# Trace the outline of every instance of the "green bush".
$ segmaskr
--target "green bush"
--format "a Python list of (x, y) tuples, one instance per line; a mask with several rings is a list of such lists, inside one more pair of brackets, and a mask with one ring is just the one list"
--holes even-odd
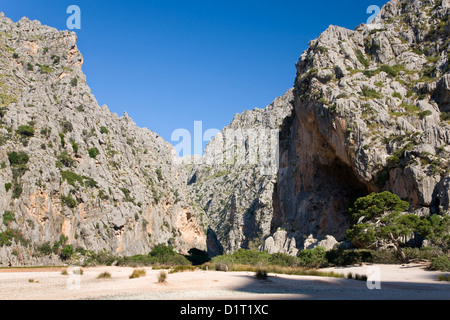
[(255, 274), (255, 277), (259, 280), (267, 280), (268, 276), (268, 274), (266, 270), (264, 269), (258, 269)]
[(146, 275), (146, 271), (143, 269), (137, 269), (132, 272), (132, 274), (128, 277), (131, 279), (143, 277)]
[(152, 258), (152, 263), (163, 265), (189, 265), (190, 263), (188, 259), (182, 255), (175, 252), (172, 246), (170, 246), (163, 244), (157, 244), (148, 255)]
[(62, 260), (67, 260), (71, 258), (74, 253), (74, 249), (72, 245), (66, 245), (62, 248), (61, 252), (61, 256), (60, 254)]
[(73, 167), (75, 164), (75, 160), (70, 156), (66, 150), (64, 150), (59, 154), (57, 158), (57, 162), (58, 162), (66, 167)]
[(81, 185), (83, 185), (83, 177), (73, 172), (69, 171), (62, 171), (61, 174), (63, 181), (67, 181), (69, 185), (75, 186), (76, 182), (77, 182)]
[(12, 185), (12, 183), (5, 183), (5, 188), (6, 192), (10, 192), (8, 191), (11, 189)]
[(304, 267), (309, 268), (318, 268), (327, 266), (328, 262), (326, 258), (326, 249), (322, 247), (316, 247), (316, 248), (309, 250), (303, 250), (299, 252), (297, 256), (299, 259), (299, 264)]
[(42, 254), (43, 255), (48, 255), (52, 254), (52, 248), (50, 244), (50, 242), (47, 242), (37, 247), (38, 252)]
[(16, 221), (15, 215), (14, 213), (9, 211), (5, 211), (3, 215), (3, 223), (6, 227), (10, 222), (12, 222)]
[(443, 255), (439, 257), (437, 257), (431, 260), (430, 270), (441, 271), (449, 272), (450, 270), (450, 257), (447, 255)]
[(77, 203), (77, 201), (70, 195), (66, 195), (68, 196), (61, 195), (61, 203), (66, 206), (73, 209), (74, 208), (76, 207)]
[(285, 267), (295, 267), (299, 266), (299, 263), (297, 258), (293, 256), (287, 254), (281, 253), (274, 253), (276, 254), (271, 254), (268, 260), (269, 264), (272, 265), (280, 266)]
[(450, 112), (441, 112), (440, 117), (441, 121), (450, 121)]
[(419, 118), (422, 119), (423, 119), (428, 116), (432, 115), (432, 112), (430, 110), (426, 110), (424, 111), (419, 113)]
[(361, 50), (357, 49), (359, 50), (356, 50), (356, 56), (359, 62), (366, 68), (368, 68), (370, 64), (368, 60), (366, 59), (364, 55), (361, 51)]
[(360, 95), (361, 95), (367, 98), (374, 99), (379, 99), (383, 98), (383, 95), (377, 91), (376, 90), (365, 87), (364, 87), (360, 93)]
[(29, 159), (29, 157), (25, 152), (21, 151), (17, 152), (13, 151), (14, 152), (8, 153), (8, 158), (11, 166), (16, 166), (25, 165), (28, 163)]
[(100, 129), (100, 133), (103, 134), (108, 134), (109, 130), (104, 126), (103, 125)]
[(99, 148), (94, 147), (89, 149), (88, 148), (88, 152), (90, 157), (95, 159), (100, 153), (98, 149)]
[(15, 181), (13, 190), (12, 194), (12, 198), (15, 199), (19, 199), (23, 191), (23, 189), (21, 185), (16, 182)]
[(374, 252), (370, 250), (358, 249), (353, 249), (343, 250), (335, 249), (326, 253), (326, 257), (331, 265), (340, 266), (345, 266), (363, 263), (374, 263)]

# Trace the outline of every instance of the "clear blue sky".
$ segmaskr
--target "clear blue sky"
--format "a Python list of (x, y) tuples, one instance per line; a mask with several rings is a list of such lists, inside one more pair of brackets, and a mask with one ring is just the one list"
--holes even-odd
[(16, 21), (25, 16), (61, 30), (67, 29), (66, 22), (69, 16), (66, 12), (68, 5), (78, 5), (81, 9), (81, 30), (75, 30), (78, 35), (78, 46), (84, 57), (83, 71), (87, 76), (88, 84), (100, 105), (106, 104), (112, 111), (121, 115), (126, 111), (140, 127), (146, 127), (162, 136), (169, 143), (174, 129), (184, 128), (194, 132), (194, 121), (203, 121), (203, 129), (215, 128), (220, 129), (230, 123), (235, 114), (256, 107), (263, 108), (294, 85), (295, 64), (303, 51), (307, 49), (308, 42), (316, 38), (331, 24), (352, 29), (368, 20), (367, 8), (371, 5), (383, 6), (388, 0), (306, 1), (294, 0), (191, 0), (143, 0), (139, 1), (95, 0), (70, 1), (62, 0), (0, 0), (0, 10), (8, 17)]

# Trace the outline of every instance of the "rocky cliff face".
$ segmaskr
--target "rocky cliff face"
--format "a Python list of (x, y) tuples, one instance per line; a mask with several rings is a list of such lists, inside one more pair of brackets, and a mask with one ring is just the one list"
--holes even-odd
[(197, 159), (189, 168), (190, 172), (188, 184), (193, 200), (204, 212), (209, 227), (208, 232), (208, 251), (213, 255), (224, 253), (231, 253), (240, 248), (247, 248), (258, 249), (264, 239), (270, 235), (273, 215), (273, 203), (272, 199), (278, 170), (279, 131), (284, 121), (291, 115), (293, 108), (293, 93), (292, 88), (264, 109), (249, 110), (235, 116), (232, 122), (208, 144), (201, 159)]
[(321, 239), (329, 235), (343, 241), (349, 223), (345, 213), (351, 200), (374, 191), (388, 190), (410, 202), (412, 211), (421, 214), (449, 212), (449, 175), (450, 129), (448, 108), (450, 71), (449, 1), (403, 1), (393, 0), (383, 7), (378, 19), (371, 25), (360, 25), (354, 30), (331, 26), (317, 39), (311, 42), (308, 50), (303, 53), (297, 65), (297, 74), (294, 91), (294, 120), (282, 129), (287, 144), (281, 144), (278, 182), (274, 198), (274, 215), (272, 231), (282, 227), (286, 232), (285, 239), (295, 239), (299, 248), (309, 235)]
[(0, 264), (50, 264), (55, 257), (43, 255), (39, 249), (43, 244), (63, 243), (94, 251), (104, 250), (121, 255), (145, 254), (157, 243), (169, 243), (182, 252), (194, 247), (204, 250), (206, 236), (197, 218), (199, 211), (190, 205), (183, 174), (175, 163), (175, 150), (154, 132), (137, 127), (127, 114), (121, 117), (111, 113), (106, 106), (99, 107), (87, 84), (82, 69), (83, 58), (76, 46), (76, 36), (73, 32), (59, 31), (24, 18), (15, 23), (0, 14), (0, 205)]
[(25, 19), (15, 23), (0, 14), (0, 264), (51, 264), (53, 257), (43, 253), (42, 246), (48, 244), (68, 244), (90, 250), (127, 255), (146, 253), (157, 243), (170, 243), (182, 252), (194, 247), (207, 250), (213, 255), (233, 252), (241, 247), (294, 254), (301, 250), (319, 245), (330, 248), (343, 239), (349, 223), (345, 213), (352, 200), (374, 191), (389, 190), (409, 202), (411, 211), (421, 215), (436, 213), (448, 214), (450, 209), (450, 129), (449, 0), (393, 0), (384, 6), (377, 20), (370, 25), (360, 25), (354, 30), (331, 26), (302, 54), (298, 63), (295, 87), (264, 109), (257, 109), (240, 114), (206, 147), (204, 156), (180, 165), (172, 146), (149, 130), (138, 128), (126, 113), (122, 118), (112, 114), (106, 106), (99, 107), (88, 87), (81, 69), (83, 59), (76, 46), (76, 34), (56, 30)]
[[(231, 128), (254, 128), (271, 118), (267, 127), (280, 129), (279, 150), (279, 169), (277, 175), (267, 176), (261, 175), (237, 162), (227, 168), (213, 168), (203, 165), (194, 167), (190, 185), (196, 200), (209, 218), (211, 244), (217, 238), (221, 246), (211, 245), (229, 253), (239, 248), (250, 248), (263, 243), (260, 249), (271, 252), (283, 252), (295, 255), (300, 250), (320, 245), (331, 249), (338, 241), (344, 240), (349, 224), (346, 212), (351, 201), (375, 191), (388, 190), (410, 202), (412, 211), (422, 215), (449, 211), (449, 154), (450, 150), (449, 99), (449, 1), (393, 1), (384, 6), (378, 18), (370, 25), (362, 24), (354, 30), (331, 26), (303, 53), (297, 65), (297, 75), (294, 89), (265, 110), (248, 111), (232, 120)], [(212, 150), (221, 150), (213, 140), (204, 153), (204, 163), (217, 157)], [(253, 120), (263, 116), (259, 123)], [(292, 113), (290, 100), (294, 100)]]

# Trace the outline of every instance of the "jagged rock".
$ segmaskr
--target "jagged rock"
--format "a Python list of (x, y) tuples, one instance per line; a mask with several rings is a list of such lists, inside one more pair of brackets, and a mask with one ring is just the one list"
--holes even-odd
[(283, 253), (291, 255), (296, 256), (299, 250), (297, 248), (295, 237), (291, 235), (288, 235), (288, 232), (284, 230), (277, 230), (273, 235), (268, 237), (264, 242), (259, 249), (261, 251), (265, 251), (271, 254), (278, 253)]
[[(248, 248), (257, 249), (262, 243), (263, 239), (271, 233), (271, 225), (273, 212), (272, 201), (277, 171), (277, 163), (278, 139), (278, 131), (282, 124), (291, 114), (293, 94), (291, 89), (264, 109), (256, 109), (235, 115), (232, 122), (207, 145), (202, 158), (191, 158), (190, 174), (187, 179), (193, 201), (204, 211), (207, 222), (214, 235), (208, 243), (208, 251), (214, 255), (222, 252), (231, 253), (240, 248)], [(229, 137), (238, 137), (231, 144)], [(190, 158), (183, 158), (184, 164)]]
[[(83, 58), (76, 45), (76, 33), (56, 30), (25, 18), (15, 23), (1, 14), (0, 19), (0, 182), (0, 221), (4, 212), (14, 212), (16, 222), (1, 224), (0, 231), (3, 236), (15, 232), (0, 248), (0, 265), (59, 264), (57, 255), (42, 254), (38, 248), (47, 243), (53, 245), (63, 235), (73, 247), (122, 255), (147, 254), (157, 243), (170, 243), (179, 251), (186, 252), (191, 248), (206, 249), (206, 234), (196, 207), (192, 206), (185, 183), (184, 169), (178, 166), (174, 148), (156, 134), (144, 128), (138, 128), (127, 113), (122, 117), (110, 112), (107, 106), (99, 107), (86, 82), (86, 78), (82, 71)], [(7, 155), (12, 152), (25, 152), (29, 160), (25, 163), (14, 164)]]
[(282, 129), (282, 139), (289, 142), (280, 146), (280, 167), (274, 203), (273, 228), (283, 227), (319, 239), (330, 234), (340, 241), (344, 240), (349, 221), (345, 213), (352, 199), (377, 191), (388, 190), (411, 202), (411, 211), (448, 212), (449, 208), (445, 200), (447, 191), (445, 183), (449, 176), (449, 168), (447, 147), (450, 143), (450, 123), (440, 119), (445, 108), (449, 68), (448, 27), (448, 6), (435, 1), (393, 1), (383, 7), (376, 28), (363, 24), (352, 30), (331, 26), (315, 40), (310, 43), (310, 48), (303, 53), (297, 65), (297, 75), (294, 91), (294, 118)]

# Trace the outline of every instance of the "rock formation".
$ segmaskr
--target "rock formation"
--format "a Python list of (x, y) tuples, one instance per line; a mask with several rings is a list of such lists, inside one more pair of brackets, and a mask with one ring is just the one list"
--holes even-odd
[(449, 3), (445, 1), (405, 1), (393, 0), (384, 6), (378, 19), (371, 25), (363, 24), (352, 30), (331, 26), (315, 40), (311, 42), (308, 50), (303, 53), (298, 63), (294, 92), (294, 111), (292, 123), (283, 129), (288, 144), (281, 144), (280, 163), (274, 208), (273, 231), (281, 226), (288, 231), (287, 237), (294, 237), (299, 244), (310, 235), (320, 240), (330, 234), (340, 241), (344, 239), (349, 222), (345, 213), (350, 202), (356, 198), (374, 191), (389, 190), (409, 202), (414, 213), (425, 214), (449, 211), (448, 195), (450, 132), (448, 108), (449, 88)]
[(67, 245), (97, 252), (104, 250), (119, 255), (147, 254), (156, 243), (171, 243), (178, 251), (185, 252), (191, 248), (205, 249), (206, 234), (198, 219), (197, 210), (189, 204), (188, 194), (183, 176), (175, 162), (175, 149), (155, 133), (138, 127), (126, 113), (123, 118), (111, 113), (106, 106), (99, 107), (87, 84), (82, 69), (83, 59), (76, 45), (76, 33), (56, 30), (25, 18), (15, 23), (1, 15), (0, 20), (0, 210), (0, 265), (47, 264), (52, 263), (52, 256), (43, 255), (39, 249), (44, 245)]
[(392, 0), (384, 6), (373, 24), (363, 24), (351, 30), (332, 25), (308, 46), (299, 59), (294, 87), (264, 109), (256, 109), (236, 115), (232, 122), (207, 145), (203, 157), (176, 160), (174, 148), (153, 132), (137, 127), (127, 114), (121, 117), (111, 113), (106, 106), (99, 107), (87, 84), (82, 69), (83, 59), (76, 46), (76, 34), (57, 30), (25, 18), (15, 23), (0, 14), (0, 256), (0, 264), (50, 264), (54, 259), (44, 248), (67, 245), (82, 249), (128, 255), (147, 253), (157, 243), (168, 243), (184, 253), (191, 248), (207, 249), (211, 255), (234, 252), (241, 247), (295, 255), (301, 250), (322, 246), (330, 249), (344, 239), (349, 223), (346, 211), (353, 200), (374, 191), (389, 190), (410, 203), (410, 211), (425, 216), (431, 213), (448, 214), (450, 209), (450, 49), (449, 0)]

